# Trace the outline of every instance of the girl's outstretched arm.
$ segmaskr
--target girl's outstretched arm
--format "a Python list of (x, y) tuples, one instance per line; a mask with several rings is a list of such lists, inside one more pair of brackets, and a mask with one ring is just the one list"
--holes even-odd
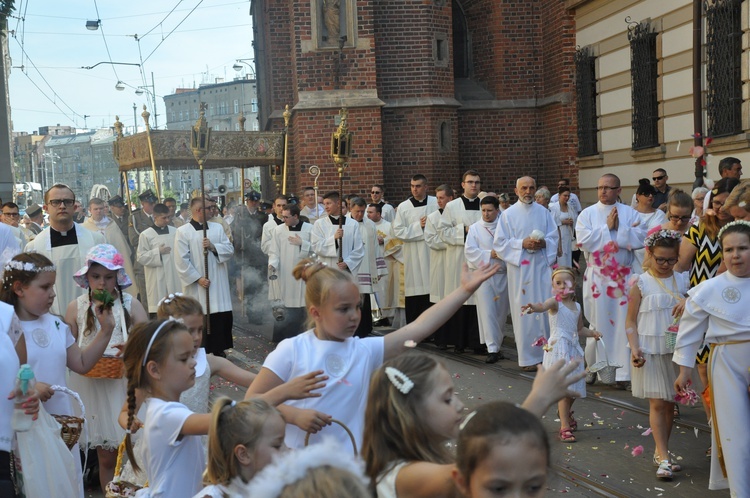
[(521, 307), (521, 313), (542, 313), (550, 310), (557, 311), (558, 307), (558, 302), (553, 296), (542, 303), (530, 303)]
[(421, 314), (418, 319), (402, 328), (385, 336), (384, 341), (384, 361), (393, 358), (407, 349), (406, 342), (411, 341), (419, 342), (426, 338), (433, 333), (450, 318), (479, 287), (482, 283), (498, 271), (500, 265), (490, 265), (481, 267), (471, 273), (464, 262), (461, 278), (461, 285), (447, 296)]
[(249, 387), (257, 375), (236, 365), (226, 358), (219, 357), (212, 354), (206, 356), (212, 375), (216, 375), (230, 382), (246, 388)]

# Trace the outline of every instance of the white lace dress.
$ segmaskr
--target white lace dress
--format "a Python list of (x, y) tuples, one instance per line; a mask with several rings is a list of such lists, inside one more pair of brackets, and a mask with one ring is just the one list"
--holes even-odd
[[(126, 399), (126, 389), (127, 381), (125, 377), (118, 379), (107, 379), (91, 378), (79, 375), (73, 372), (69, 372), (69, 387), (74, 391), (78, 392), (86, 409), (86, 423), (88, 427), (89, 447), (101, 447), (108, 450), (116, 450), (124, 436), (124, 430), (118, 425), (118, 417), (121, 409)], [(77, 298), (77, 313), (78, 343), (82, 349), (89, 345), (97, 334), (93, 333), (84, 334), (86, 323), (86, 313), (90, 306), (88, 293)], [(124, 317), (123, 310), (120, 300), (116, 299), (113, 308), (115, 327), (105, 353), (109, 355), (117, 354), (118, 350), (112, 346), (126, 342), (126, 336), (123, 332)], [(132, 297), (126, 292), (123, 296), (125, 308), (130, 313)], [(100, 330), (99, 324), (95, 319), (95, 332)]]
[[(550, 328), (550, 337), (548, 342), (552, 350), (544, 352), (543, 365), (546, 369), (561, 359), (567, 361), (580, 360), (579, 366), (571, 375), (583, 373), (583, 351), (579, 343), (578, 330), (578, 323), (581, 310), (580, 304), (575, 302), (576, 310), (572, 310), (562, 303), (558, 303), (558, 313), (548, 313)], [(581, 398), (586, 397), (585, 378), (569, 386), (571, 390), (577, 392)]]

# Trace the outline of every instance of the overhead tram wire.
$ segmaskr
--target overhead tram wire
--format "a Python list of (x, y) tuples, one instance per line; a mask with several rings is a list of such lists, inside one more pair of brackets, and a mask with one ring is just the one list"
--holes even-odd
[(166, 39), (168, 39), (171, 34), (175, 32), (175, 31), (184, 21), (188, 19), (193, 12), (202, 4), (204, 0), (199, 0), (198, 2), (188, 13), (166, 36), (162, 37), (162, 39), (146, 58), (142, 60), (142, 64), (146, 62), (158, 49)]
[(143, 35), (141, 37), (147, 36), (149, 34), (154, 31), (157, 27), (161, 26), (177, 8), (183, 1), (184, 0), (178, 0), (177, 4), (170, 10), (162, 20), (149, 30)]
[[(98, 26), (104, 43), (110, 65), (113, 71), (116, 80), (119, 81), (120, 79), (119, 75), (118, 75), (114, 64), (112, 64), (112, 58), (104, 31), (104, 26), (100, 21)], [(101, 20), (101, 17), (98, 8), (97, 1), (93, 0), (98, 20)]]

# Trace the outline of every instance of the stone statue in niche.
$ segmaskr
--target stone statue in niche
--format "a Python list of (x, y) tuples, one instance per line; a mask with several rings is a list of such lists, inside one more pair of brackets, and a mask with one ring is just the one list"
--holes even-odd
[(341, 0), (321, 0), (322, 14), (323, 23), (322, 40), (326, 45), (337, 45), (341, 31)]

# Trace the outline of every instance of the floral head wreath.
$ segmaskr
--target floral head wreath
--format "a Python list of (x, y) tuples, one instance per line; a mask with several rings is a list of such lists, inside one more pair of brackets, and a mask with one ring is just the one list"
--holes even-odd
[(670, 239), (679, 240), (682, 238), (682, 234), (679, 231), (662, 229), (654, 231), (647, 236), (644, 241), (644, 245), (647, 247), (653, 247), (656, 241), (662, 239)]
[(725, 225), (721, 228), (718, 234), (718, 238), (721, 239), (726, 230), (730, 228), (730, 227), (743, 226), (750, 228), (750, 222), (745, 220), (736, 220)]
[(414, 382), (405, 374), (396, 368), (390, 366), (385, 368), (385, 374), (389, 380), (398, 391), (405, 395), (409, 393), (414, 387)]
[(271, 464), (267, 466), (254, 477), (246, 486), (244, 496), (261, 496), (265, 498), (275, 498), (280, 496), (285, 487), (302, 480), (310, 469), (326, 466), (334, 467), (350, 472), (360, 480), (365, 487), (369, 486), (369, 481), (364, 475), (364, 462), (358, 458), (354, 458), (344, 450), (336, 440), (330, 437), (324, 437), (321, 442), (295, 451), (285, 452), (278, 454)]
[(4, 268), (5, 271), (9, 271), (14, 270), (37, 273), (42, 272), (56, 272), (56, 267), (54, 264), (49, 266), (39, 267), (33, 263), (29, 262), (23, 262), (15, 260), (12, 260), (7, 262)]

